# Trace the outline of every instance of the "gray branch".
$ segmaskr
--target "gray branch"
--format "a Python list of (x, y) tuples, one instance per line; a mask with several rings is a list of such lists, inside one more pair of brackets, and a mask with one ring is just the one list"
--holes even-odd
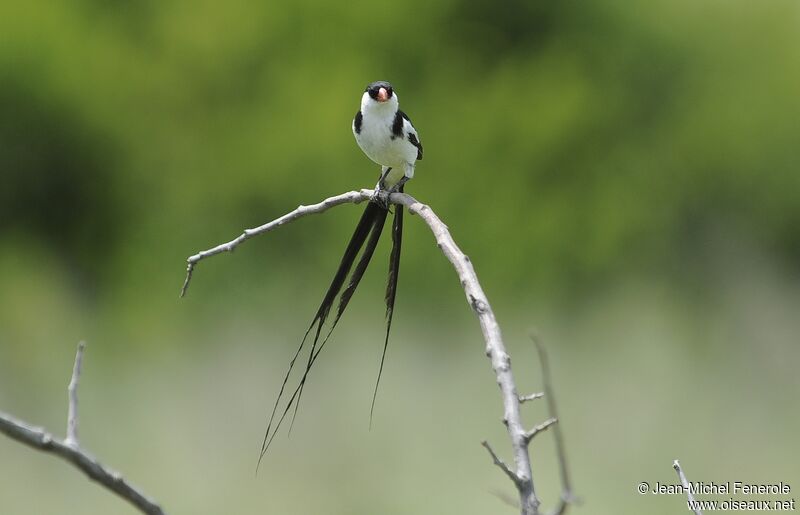
[(82, 471), (90, 478), (137, 507), (142, 512), (149, 515), (164, 515), (158, 504), (129, 483), (117, 472), (104, 466), (86, 451), (80, 448), (77, 437), (78, 416), (77, 411), (77, 388), (84, 346), (82, 341), (78, 347), (73, 373), (68, 389), (69, 395), (68, 437), (64, 442), (41, 428), (32, 426), (0, 410), (0, 431), (12, 439), (35, 449), (61, 457)]
[(673, 467), (677, 473), (683, 487), (687, 494), (688, 503), (693, 512), (697, 515), (703, 515), (699, 508), (697, 508), (696, 501), (691, 491), (691, 487), (680, 465), (678, 460), (674, 460)]
[(523, 404), (527, 402), (539, 399), (544, 397), (544, 393), (542, 392), (539, 392), (531, 394), (524, 396), (520, 396), (519, 399), (520, 404)]
[(283, 225), (308, 215), (321, 213), (335, 206), (346, 203), (359, 203), (370, 198), (374, 190), (369, 190), (370, 195), (365, 195), (366, 190), (348, 192), (334, 197), (327, 198), (319, 203), (307, 206), (301, 205), (296, 209), (272, 221), (257, 227), (245, 230), (237, 238), (191, 256), (187, 260), (187, 270), (185, 280), (181, 290), (181, 298), (185, 295), (190, 283), (194, 269), (197, 263), (206, 258), (225, 252), (232, 252), (242, 243), (248, 239), (263, 233), (269, 232)]
[(68, 388), (68, 407), (67, 428), (65, 444), (72, 447), (79, 447), (78, 430), (78, 397), (77, 393), (82, 364), (85, 342), (81, 341), (78, 345), (75, 358), (72, 376)]
[[(553, 431), (561, 479), (562, 491), (559, 502), (550, 515), (562, 515), (566, 512), (568, 505), (576, 503), (577, 500), (572, 491), (571, 482), (567, 466), (566, 453), (561, 430), (560, 424), (556, 424), (553, 428)], [(558, 420), (558, 415), (548, 358), (545, 348), (537, 337), (533, 334), (532, 338), (536, 346), (542, 372), (542, 376), (544, 395), (547, 401), (548, 409), (551, 420)]]
[(516, 485), (519, 485), (520, 479), (514, 471), (512, 471), (504, 461), (498, 457), (488, 442), (484, 440), (481, 443), (487, 450), (493, 460), (493, 464), (500, 468)]
[(546, 430), (553, 425), (557, 423), (557, 419), (552, 417), (537, 425), (529, 431), (525, 433), (525, 438), (526, 442), (530, 443), (536, 435)]
[[(470, 260), (455, 243), (447, 227), (429, 207), (406, 194), (394, 193), (389, 196), (389, 202), (407, 207), (411, 214), (419, 215), (430, 228), (440, 249), (453, 266), (460, 280), (467, 301), (478, 319), (485, 342), (485, 353), (490, 360), (501, 392), (504, 408), (503, 420), (511, 442), (514, 464), (514, 471), (506, 465), (507, 473), (512, 472), (519, 495), (521, 515), (538, 515), (539, 501), (535, 492), (527, 441), (520, 414), (520, 401), (512, 374), (510, 357), (506, 351), (499, 326), (486, 296), (483, 291)], [(317, 204), (300, 207), (273, 221), (256, 228), (246, 230), (238, 237), (231, 241), (193, 255), (187, 259), (187, 273), (181, 293), (185, 294), (197, 263), (206, 258), (224, 252), (230, 252), (246, 240), (261, 233), (268, 232), (284, 224), (308, 215), (321, 213), (335, 206), (346, 203), (358, 203), (369, 200), (375, 191), (368, 189), (363, 189), (331, 197)], [(495, 462), (504, 463), (494, 455)]]

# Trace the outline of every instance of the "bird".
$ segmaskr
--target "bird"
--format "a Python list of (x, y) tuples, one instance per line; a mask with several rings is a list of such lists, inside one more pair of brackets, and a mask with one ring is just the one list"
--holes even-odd
[[(339, 321), (367, 268), (380, 238), (389, 210), (389, 194), (404, 191), (405, 182), (413, 178), (416, 162), (423, 159), (423, 147), (418, 133), (410, 119), (399, 107), (398, 96), (389, 82), (377, 81), (369, 84), (362, 94), (360, 108), (353, 118), (351, 129), (359, 147), (369, 159), (381, 167), (381, 172), (373, 194), (350, 239), (333, 279), (286, 372), (271, 414), (262, 445), (260, 463), (289, 411), (294, 407), (290, 431), (297, 413), (304, 386), (315, 361)], [(383, 351), (370, 409), (370, 425), (388, 346), (398, 282), (403, 225), (403, 206), (395, 205), (392, 229), (392, 247), (389, 259), (389, 271), (385, 297), (387, 322)], [(313, 332), (313, 339), (303, 375), (277, 421), (276, 416), (290, 375), (309, 335)], [(321, 339), (322, 331), (338, 295), (339, 301), (334, 319), (326, 335)]]
[(405, 182), (413, 178), (416, 161), (423, 159), (423, 148), (417, 132), (410, 119), (399, 107), (399, 100), (390, 83), (383, 81), (377, 81), (368, 85), (362, 96), (361, 107), (354, 117), (352, 130), (358, 145), (371, 160), (381, 166), (382, 172), (375, 193), (385, 192), (389, 193), (401, 190)]

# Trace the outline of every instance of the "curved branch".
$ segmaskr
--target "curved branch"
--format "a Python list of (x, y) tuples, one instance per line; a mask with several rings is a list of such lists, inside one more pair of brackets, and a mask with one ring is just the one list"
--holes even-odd
[[(507, 428), (512, 447), (515, 470), (508, 469), (516, 478), (515, 484), (518, 490), (522, 515), (537, 515), (540, 503), (535, 492), (528, 449), (528, 438), (521, 421), (520, 401), (512, 375), (510, 357), (505, 349), (500, 329), (488, 300), (482, 289), (470, 260), (455, 243), (447, 227), (429, 207), (407, 194), (394, 193), (389, 196), (390, 203), (406, 206), (411, 214), (419, 215), (431, 230), (440, 249), (453, 266), (459, 278), (468, 303), (478, 319), (484, 338), (486, 355), (490, 358), (502, 396), (504, 408), (503, 421)], [(256, 228), (246, 230), (236, 239), (190, 256), (187, 261), (187, 274), (182, 290), (182, 296), (186, 292), (195, 266), (203, 259), (224, 252), (230, 252), (247, 239), (308, 215), (321, 213), (334, 206), (346, 203), (358, 203), (369, 200), (375, 192), (370, 189), (362, 189), (331, 197), (313, 205), (300, 207), (273, 221)], [(493, 455), (496, 462), (501, 460)]]
[(61, 457), (82, 471), (90, 478), (137, 507), (140, 511), (149, 515), (165, 515), (159, 505), (125, 480), (121, 474), (104, 466), (95, 458), (80, 448), (77, 439), (78, 414), (77, 409), (77, 388), (84, 346), (82, 341), (78, 348), (72, 376), (68, 389), (69, 405), (68, 428), (69, 436), (64, 442), (41, 428), (32, 426), (0, 410), (0, 432), (15, 440), (32, 448)]
[(500, 329), (488, 300), (482, 289), (469, 257), (457, 245), (450, 234), (448, 228), (428, 206), (407, 195), (393, 195), (389, 198), (392, 202), (406, 206), (412, 214), (417, 214), (425, 221), (433, 233), (440, 249), (453, 266), (459, 278), (468, 303), (479, 320), (485, 343), (485, 352), (491, 361), (502, 396), (504, 407), (503, 421), (506, 426), (511, 443), (518, 482), (516, 484), (520, 498), (521, 515), (537, 515), (540, 502), (536, 495), (532, 474), (532, 469), (528, 449), (528, 437), (521, 420), (519, 396), (517, 392), (511, 368), (511, 359), (505, 348)]
[(348, 192), (337, 196), (328, 198), (316, 204), (307, 206), (301, 205), (294, 210), (272, 221), (258, 227), (244, 230), (237, 238), (191, 256), (187, 260), (187, 270), (185, 280), (179, 296), (183, 297), (188, 289), (195, 265), (204, 259), (223, 252), (232, 252), (239, 245), (248, 239), (257, 235), (271, 231), (280, 226), (308, 215), (321, 213), (335, 206), (345, 203), (352, 203), (356, 204), (369, 199), (374, 192), (370, 190)]

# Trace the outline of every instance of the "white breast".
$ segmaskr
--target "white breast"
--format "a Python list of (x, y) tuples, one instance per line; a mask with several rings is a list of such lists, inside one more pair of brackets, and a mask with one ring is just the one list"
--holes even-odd
[(405, 133), (400, 136), (393, 137), (392, 128), (396, 111), (390, 108), (391, 106), (378, 105), (362, 111), (362, 119), (361, 130), (357, 133), (353, 130), (358, 145), (370, 159), (380, 165), (402, 169), (409, 165), (413, 166), (416, 160), (417, 150), (407, 139)]

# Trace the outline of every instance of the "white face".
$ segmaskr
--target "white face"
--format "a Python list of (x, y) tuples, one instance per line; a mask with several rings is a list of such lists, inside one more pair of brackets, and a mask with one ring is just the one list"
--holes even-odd
[(396, 108), (398, 104), (398, 99), (391, 85), (385, 82), (377, 82), (369, 85), (362, 96), (362, 109), (367, 108), (367, 109), (389, 107)]

